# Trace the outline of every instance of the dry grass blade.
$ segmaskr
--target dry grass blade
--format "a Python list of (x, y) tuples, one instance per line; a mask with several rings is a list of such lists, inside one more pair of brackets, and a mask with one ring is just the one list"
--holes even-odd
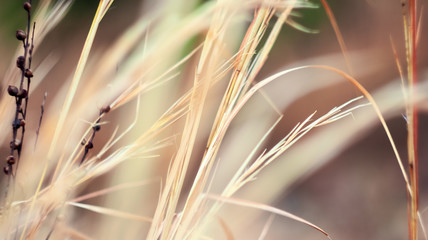
[[(312, 118), (316, 113), (312, 114), (301, 123), (297, 124), (294, 129), (271, 149), (262, 153), (250, 166), (243, 166), (246, 171), (239, 174), (241, 175), (236, 175), (235, 181), (231, 181), (230, 183), (223, 193), (222, 196), (231, 196), (246, 184), (256, 179), (256, 177), (260, 171), (270, 164), (312, 129), (338, 120), (348, 115), (355, 107), (340, 113), (340, 111), (348, 105), (362, 98), (359, 97), (349, 101), (341, 106), (333, 109), (326, 114), (313, 121)], [(361, 107), (359, 105), (355, 108)]]
[[(217, 27), (212, 27), (211, 32), (205, 41), (204, 47), (201, 54), (202, 56), (195, 74), (194, 87), (190, 99), (189, 106), (189, 110), (179, 149), (170, 169), (164, 190), (159, 204), (161, 207), (157, 209), (154, 217), (154, 221), (148, 235), (149, 238), (155, 238), (158, 234), (159, 229), (162, 223), (163, 225), (161, 239), (166, 239), (170, 237), (173, 218), (176, 211), (176, 207), (188, 166), (200, 121), (205, 100), (210, 86), (210, 82), (214, 77), (214, 72), (211, 65), (216, 65), (218, 56), (213, 52), (213, 48), (217, 42), (216, 35), (222, 29)], [(205, 54), (211, 58), (204, 59)], [(204, 75), (205, 79), (199, 77)]]
[(52, 157), (53, 151), (55, 150), (57, 142), (62, 130), (64, 123), (69, 111), (72, 102), (83, 73), (89, 54), (91, 50), (94, 39), (99, 25), (104, 15), (108, 9), (108, 7), (112, 4), (113, 0), (100, 0), (100, 2), (93, 21), (85, 42), (80, 58), (78, 62), (77, 67), (67, 94), (61, 114), (59, 119), (48, 155), (48, 159)]
[[(350, 60), (358, 71), (358, 79), (373, 78), (387, 80), (378, 73), (391, 68), (391, 61), (377, 60), (386, 49), (348, 51), (343, 38), (348, 38), (347, 14), (335, 15), (326, 0), (221, 0), (211, 1), (191, 0), (122, 2), (106, 15), (115, 0), (99, 0), (94, 6), (71, 0), (47, 0), (29, 1), (23, 5), (28, 21), (37, 21), (35, 41), (41, 53), (28, 58), (28, 69), (18, 61), (0, 61), (11, 67), (0, 87), (9, 91), (0, 95), (0, 129), (9, 132), (0, 136), (0, 141), (21, 155), (19, 141), (6, 142), (10, 134), (10, 110), (16, 106), (12, 129), (27, 130), (26, 139), (38, 143), (34, 149), (23, 148), (19, 174), (8, 174), (15, 160), (13, 155), (6, 153), (4, 200), (0, 208), (0, 235), (7, 239), (136, 239), (141, 238), (165, 240), (198, 239), (266, 239), (276, 234), (305, 235), (346, 236), (361, 228), (352, 221), (350, 229), (337, 228), (330, 217), (339, 212), (336, 205), (354, 193), (346, 183), (335, 188), (321, 180), (307, 193), (307, 183), (291, 188), (305, 179), (310, 186), (315, 170), (335, 171), (343, 162), (328, 168), (324, 166), (352, 146), (361, 154), (373, 151), (359, 151), (367, 141), (359, 141), (381, 123), (392, 148), (407, 190), (409, 240), (416, 240), (420, 230), (427, 239), (419, 202), (417, 131), (417, 111), (426, 111), (428, 82), (417, 83), (418, 72), (417, 63), (425, 60), (425, 53), (416, 53), (423, 38), (422, 13), (416, 0), (402, 0), (407, 66), (401, 66), (400, 51), (390, 36), (393, 56), (400, 78), (393, 79), (396, 83), (372, 94), (354, 76)], [(30, 74), (35, 76), (31, 86), (31, 94), (40, 100), (47, 91), (50, 97), (42, 104), (43, 127), (29, 119), (40, 119), (40, 101), (30, 105), (27, 122), (27, 99), (23, 108), (12, 101), (21, 99), (14, 90), (17, 68), (28, 80), (26, 89), (30, 90)], [(403, 163), (395, 142), (396, 129), (391, 129), (387, 120), (400, 115), (405, 108), (408, 127), (408, 167)], [(91, 30), (55, 28), (69, 11), (83, 6), (96, 8), (66, 17), (73, 23), (75, 16)], [(388, 180), (373, 173), (353, 179), (361, 186), (370, 183), (360, 196), (371, 200), (379, 192), (370, 192), (374, 185)], [(272, 203), (288, 204), (290, 189), (306, 193), (316, 195), (285, 211)], [(393, 233), (378, 233), (386, 226), (402, 234), (395, 219), (391, 218), (360, 236), (385, 236), (389, 239)], [(297, 221), (305, 230), (290, 231), (273, 219), (278, 215)], [(26, 59), (29, 35), (18, 29), (15, 37), (24, 43), (24, 54), (16, 53), (17, 59)], [(353, 99), (343, 87), (343, 77), (364, 95)], [(303, 40), (305, 34), (319, 32), (311, 27), (313, 23), (320, 28), (322, 45), (311, 44), (319, 35)], [(328, 233), (316, 225), (289, 212), (299, 212), (300, 206), (308, 213), (306, 217), (328, 229)], [(315, 205), (328, 213), (312, 217), (307, 204)], [(384, 18), (383, 14), (363, 18), (367, 23)], [(374, 224), (387, 214), (373, 215), (368, 224)], [(45, 43), (40, 43), (52, 29), (59, 30)], [(373, 200), (357, 206), (373, 210)], [(352, 21), (356, 34), (363, 21)], [(405, 197), (393, 201), (405, 208)], [(0, 50), (6, 50), (6, 42), (0, 37)], [(349, 37), (349, 46), (362, 43)], [(361, 3), (352, 2), (359, 11), (364, 12)], [(383, 3), (373, 1), (370, 12)], [(378, 159), (383, 160), (392, 151), (385, 151)], [(384, 164), (364, 157), (371, 164)], [(331, 210), (323, 207), (325, 203), (334, 205)], [(341, 51), (321, 55), (340, 47)], [(405, 211), (393, 208), (394, 215)], [(281, 32), (289, 24), (291, 32)], [(337, 174), (328, 174), (328, 180), (332, 180)], [(369, 26), (374, 27), (387, 21), (381, 21)], [(393, 30), (389, 35), (403, 34)], [(306, 58), (310, 53), (320, 57)], [(363, 110), (369, 104), (374, 110)], [(402, 189), (387, 189), (403, 193)], [(304, 15), (316, 12), (307, 19)], [(341, 9), (343, 3), (333, 6)]]
[(235, 239), (233, 235), (233, 234), (232, 230), (228, 227), (226, 222), (221, 218), (219, 216), (218, 221), (220, 224), (226, 236), (226, 238), (227, 240), (231, 240)]
[(353, 71), (352, 66), (349, 59), (348, 52), (346, 45), (333, 13), (329, 5), (326, 0), (321, 0), (321, 2), (329, 18), (330, 22), (331, 23), (337, 38), (339, 44), (346, 63), (348, 69), (351, 74), (352, 75), (353, 75)]
[[(56, 149), (56, 145), (59, 138), (66, 118), (79, 82), (93, 42), (99, 24), (101, 20), (104, 13), (103, 11), (107, 11), (106, 7), (106, 3), (109, 7), (112, 1), (108, 1), (108, 2), (101, 0), (92, 24), (83, 49), (73, 80), (65, 101), (63, 109), (61, 113), (53, 139), (47, 156), (47, 160), (45, 162), (43, 171), (38, 186), (34, 195), (34, 199), (29, 211), (30, 211), (30, 216), (34, 207), (35, 201), (40, 190), (48, 167), (49, 160), (53, 157), (53, 153)], [(22, 240), (25, 236), (27, 225), (26, 224), (20, 238)]]
[(406, 43), (407, 55), (408, 63), (407, 67), (408, 81), (408, 93), (409, 103), (406, 108), (408, 122), (407, 123), (408, 134), (407, 139), (408, 161), (409, 167), (410, 187), (409, 194), (411, 197), (409, 200), (409, 239), (414, 240), (418, 239), (418, 224), (419, 196), (419, 174), (418, 151), (418, 110), (416, 104), (414, 104), (414, 100), (417, 94), (416, 86), (418, 82), (417, 51), (417, 33), (418, 29), (417, 22), (417, 0), (408, 0), (408, 15), (407, 17), (409, 25), (404, 26), (408, 35)]
[(265, 239), (268, 232), (271, 226), (275, 216), (274, 214), (271, 214), (268, 219), (258, 239), (259, 240), (263, 240)]
[(133, 220), (141, 221), (150, 223), (153, 219), (146, 217), (120, 211), (101, 207), (92, 205), (79, 203), (75, 202), (67, 202), (67, 205), (73, 206), (85, 209), (94, 212), (99, 213), (105, 215), (122, 218)]
[(58, 231), (63, 233), (65, 235), (69, 236), (73, 239), (80, 240), (93, 240), (95, 239), (91, 238), (90, 237), (83, 234), (77, 230), (70, 227), (65, 224), (57, 224), (56, 229), (58, 229)]
[(394, 56), (396, 63), (397, 68), (399, 72), (402, 85), (402, 90), (405, 101), (408, 102), (408, 95), (406, 89), (407, 88), (405, 84), (404, 75), (401, 64), (400, 63), (396, 48), (394, 43), (392, 37), (390, 37), (390, 41)]
[[(237, 182), (239, 177), (243, 175), (244, 171), (247, 169), (250, 162), (253, 158), (257, 152), (261, 145), (263, 141), (267, 140), (266, 139), (271, 133), (280, 121), (282, 118), (281, 116), (272, 126), (260, 140), (258, 144), (254, 148), (253, 150), (249, 155), (243, 162), (241, 165), (242, 166), (238, 169), (229, 183), (229, 185), (230, 187), (231, 183)], [(223, 193), (223, 196), (227, 190), (229, 187), (226, 187), (226, 189)], [(294, 131), (294, 129), (290, 132), (290, 133)], [(264, 153), (266, 150), (262, 153), (264, 154)], [(231, 195), (226, 195), (229, 196)]]
[(322, 233), (329, 239), (331, 239), (328, 233), (321, 228), (314, 224), (306, 220), (292, 214), (283, 210), (267, 205), (250, 201), (228, 197), (224, 197), (217, 195), (212, 194), (208, 194), (203, 197), (210, 199), (221, 202), (240, 206), (252, 208), (262, 210), (264, 211), (273, 213), (281, 216), (289, 218), (307, 225), (317, 230)]
[(359, 90), (367, 99), (371, 104), (377, 115), (386, 133), (394, 152), (396, 158), (398, 163), (408, 190), (411, 189), (409, 180), (407, 174), (400, 156), (396, 147), (395, 141), (393, 139), (387, 124), (376, 102), (369, 92), (355, 79), (349, 75), (342, 71), (335, 68), (329, 66), (315, 65), (303, 67), (301, 68), (316, 68), (325, 69), (330, 71), (335, 72), (345, 78)]
[(190, 226), (192, 221), (195, 221), (190, 213), (190, 209), (196, 209), (192, 206), (196, 204), (196, 200), (206, 187), (219, 147), (230, 121), (234, 117), (232, 111), (242, 98), (244, 98), (256, 75), (265, 61), (266, 57), (278, 35), (279, 30), (282, 25), (289, 15), (294, 6), (298, 1), (291, 1), (281, 13), (280, 18), (276, 21), (275, 25), (263, 47), (259, 54), (254, 57), (254, 53), (266, 31), (266, 28), (275, 12), (280, 10), (268, 5), (262, 7), (255, 12), (254, 18), (243, 39), (235, 65), (235, 68), (232, 75), (216, 116), (202, 161), (197, 174), (195, 178), (184, 209), (183, 218), (186, 222), (183, 226)]
[(100, 196), (117, 191), (130, 188), (134, 188), (146, 185), (154, 182), (160, 180), (158, 179), (153, 179), (149, 180), (141, 181), (130, 183), (126, 183), (118, 185), (104, 189), (89, 193), (85, 195), (76, 198), (70, 201), (73, 202), (80, 202), (93, 198)]
[[(295, 143), (304, 136), (311, 130), (316, 127), (322, 126), (331, 123), (349, 115), (354, 110), (364, 105), (361, 105), (342, 111), (346, 107), (350, 104), (362, 98), (363, 97), (358, 97), (351, 100), (338, 107), (333, 108), (332, 110), (317, 119), (312, 121), (312, 117), (316, 114), (315, 113), (306, 118), (302, 123), (298, 123), (285, 137), (269, 150), (265, 150), (250, 164), (251, 157), (248, 158), (242, 164), (236, 172), (223, 191), (221, 196), (230, 197), (248, 183), (255, 180), (257, 176), (263, 169), (269, 165)], [(219, 209), (220, 205), (214, 205), (205, 216), (205, 220), (208, 220)], [(270, 133), (277, 122), (270, 128), (267, 133)], [(255, 153), (253, 151), (250, 155), (251, 156)]]

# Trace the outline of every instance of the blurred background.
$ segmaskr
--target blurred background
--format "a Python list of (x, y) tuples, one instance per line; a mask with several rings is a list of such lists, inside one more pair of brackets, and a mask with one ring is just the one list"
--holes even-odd
[[(407, 200), (404, 181), (385, 133), (371, 107), (364, 107), (355, 111), (352, 116), (312, 131), (260, 174), (258, 180), (251, 183), (237, 196), (245, 196), (246, 190), (254, 192), (250, 200), (258, 201), (265, 198), (263, 191), (258, 192), (253, 189), (272, 189), (275, 194), (272, 205), (301, 217), (319, 226), (328, 232), (333, 239), (407, 239)], [(401, 6), (400, 1), (381, 0), (347, 1), (329, 0), (350, 55), (351, 70), (347, 68), (336, 37), (324, 9), (318, 1), (313, 1), (321, 6), (316, 9), (297, 9), (302, 16), (295, 20), (308, 28), (318, 30), (317, 34), (304, 33), (285, 24), (265, 66), (258, 76), (259, 80), (290, 67), (314, 64), (333, 66), (348, 72), (372, 93), (384, 112), (402, 158), (406, 160), (406, 128), (399, 76), (389, 38), (394, 41), (402, 65), (405, 66), (405, 53)], [(322, 70), (306, 70), (289, 75), (263, 89), (285, 116), (268, 140), (266, 147), (272, 147), (298, 123), (315, 111), (320, 115), (361, 94), (347, 81), (335, 74)], [(98, 4), (96, 0), (78, 1), (74, 2), (69, 12), (64, 19), (41, 43), (34, 41), (40, 48), (34, 57), (35, 67), (52, 54), (60, 60), (33, 92), (29, 118), (38, 119), (43, 93), (47, 91), (50, 99), (54, 99), (58, 89), (74, 71), (87, 33)], [(156, 1), (116, 0), (101, 25), (92, 50), (92, 55), (104, 51), (136, 20), (139, 14), (148, 14), (164, 4), (171, 4), (175, 1)], [(253, 145), (262, 135), (264, 124), (260, 130), (255, 129), (258, 121), (267, 111), (272, 111), (262, 96), (257, 96), (251, 103), (257, 110), (245, 108), (243, 115), (238, 117), (223, 143), (219, 159), (244, 159)], [(21, 2), (14, 0), (0, 0), (0, 73), (4, 73), (11, 63), (18, 45), (15, 39), (15, 30), (24, 27), (25, 14), (21, 9)], [(427, 102), (420, 105), (419, 151), (420, 165), (420, 207), (423, 220), (428, 221), (428, 216), (424, 210), (428, 205), (428, 165), (427, 158), (428, 150)], [(305, 225), (276, 215), (265, 239), (326, 239), (320, 233)], [(427, 28), (423, 15), (420, 33), (418, 62), (421, 82), (427, 80), (428, 40)], [(254, 227), (226, 219), (229, 225), (244, 229), (235, 235), (236, 239), (256, 239), (263, 227)], [(207, 119), (194, 152), (192, 163), (195, 169), (203, 152), (212, 120)], [(126, 113), (135, 106), (126, 106), (117, 113), (108, 117), (108, 121), (130, 122), (131, 115)], [(164, 164), (150, 169), (150, 176), (164, 176), (168, 161), (174, 150), (165, 155)], [(220, 100), (225, 86), (220, 86), (212, 97), (214, 104)], [(247, 150), (237, 151), (243, 141), (255, 135)], [(237, 214), (243, 217), (253, 211), (242, 207), (234, 207)], [(144, 114), (142, 126), (150, 124), (157, 117)], [(214, 183), (213, 191), (219, 191), (225, 178), (219, 174), (217, 189)], [(156, 103), (166, 107), (174, 98), (174, 94), (163, 103), (161, 98)], [(8, 154), (9, 148), (6, 140), (0, 149), (2, 155)], [(10, 80), (2, 79), (2, 95)], [(270, 214), (262, 214), (262, 221), (267, 221)], [(97, 101), (95, 109), (104, 104)], [(241, 31), (236, 38), (242, 37), (245, 32)], [(81, 192), (97, 189), (89, 187)], [(195, 174), (195, 170), (189, 173), (189, 178)], [(46, 108), (53, 104), (48, 100)], [(206, 119), (215, 116), (207, 114)], [(195, 6), (201, 3), (192, 1)]]

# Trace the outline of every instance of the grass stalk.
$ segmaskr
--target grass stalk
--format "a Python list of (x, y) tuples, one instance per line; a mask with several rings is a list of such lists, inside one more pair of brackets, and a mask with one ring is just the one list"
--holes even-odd
[[(404, 102), (396, 96), (400, 94), (399, 83), (378, 95), (359, 82), (360, 74), (370, 76), (376, 71), (374, 66), (351, 66), (351, 60), (358, 63), (359, 55), (347, 49), (339, 24), (327, 0), (319, 0), (316, 4), (306, 0), (221, 0), (204, 2), (180, 0), (166, 1), (150, 7), (150, 13), (140, 15), (116, 39), (100, 40), (104, 45), (95, 47), (96, 37), (122, 25), (110, 18), (121, 5), (113, 6), (114, 0), (100, 0), (77, 60), (65, 62), (70, 76), (61, 71), (58, 85), (42, 89), (41, 79), (53, 68), (32, 60), (36, 47), (34, 40), (41, 41), (65, 15), (73, 1), (60, 0), (54, 4), (49, 0), (41, 0), (37, 10), (30, 15), (28, 4), (24, 6), (28, 13), (27, 31), (16, 32), (25, 52), (18, 59), (18, 68), (5, 74), (8, 82), (17, 81), (7, 91), (15, 100), (14, 104), (6, 103), (4, 95), (0, 95), (0, 116), (13, 118), (12, 141), (5, 168), (5, 202), (0, 209), (0, 235), (8, 239), (142, 239), (239, 239), (254, 235), (260, 239), (271, 239), (281, 217), (296, 221), (322, 237), (335, 240), (337, 229), (319, 219), (304, 220), (293, 206), (282, 205), (282, 196), (299, 180), (306, 177), (357, 140), (355, 136), (380, 123), (386, 134), (404, 181), (407, 194), (407, 219), (409, 240), (417, 240), (419, 223), (426, 236), (422, 222), (423, 216), (419, 211), (418, 114), (428, 96), (428, 83), (418, 81), (418, 42), (421, 26), (417, 0), (402, 0), (407, 69), (400, 66), (399, 55), (391, 36), (392, 53), (400, 75)], [(268, 60), (272, 51), (283, 51), (291, 46), (274, 47), (277, 41), (296, 34), (292, 32), (282, 35), (281, 31), (289, 26), (305, 33), (318, 33), (296, 20), (306, 14), (300, 8), (314, 11), (322, 6), (332, 27), (342, 54), (321, 58), (312, 58), (271, 74), (268, 64), (280, 68), (277, 60), (292, 57), (293, 51), (287, 51), (273, 61)], [(335, 104), (327, 110), (302, 109), (301, 98), (340, 83), (345, 79), (364, 95), (339, 104), (330, 102), (308, 102), (325, 107)], [(408, 167), (402, 160), (389, 126), (388, 117), (396, 116), (406, 106)], [(28, 95), (19, 97), (18, 92), (29, 91), (44, 94), (39, 121), (25, 126), (25, 120), (41, 110), (30, 108)], [(24, 133), (27, 141), (35, 140), (33, 150), (23, 145)], [(296, 103), (298, 114), (305, 114), (303, 118), (295, 116), (290, 103)], [(344, 119), (353, 114), (356, 129), (349, 129), (350, 119)], [(375, 112), (359, 110), (369, 104)], [(10, 129), (10, 122), (0, 125), (0, 129)], [(15, 155), (20, 163), (19, 175), (14, 160)], [(318, 81), (324, 79), (336, 77), (332, 82)], [(47, 90), (54, 89), (47, 102)], [(287, 161), (278, 161), (284, 153)], [(338, 211), (333, 201), (331, 211)], [(31, 65), (36, 68), (33, 80)], [(337, 129), (326, 124), (339, 124)], [(107, 25), (100, 25), (105, 17)], [(31, 21), (37, 21), (37, 30)]]
[(410, 198), (409, 231), (409, 239), (414, 240), (418, 239), (418, 232), (419, 190), (419, 185), (418, 174), (419, 170), (418, 157), (418, 113), (416, 104), (414, 100), (417, 93), (416, 85), (418, 81), (417, 62), (417, 28), (418, 30), (417, 21), (417, 4), (416, 0), (408, 0), (408, 11), (409, 13), (408, 18), (409, 25), (407, 30), (408, 34), (406, 45), (408, 56), (408, 76), (409, 100), (407, 108), (408, 130), (408, 135), (407, 140), (408, 150), (409, 172), (410, 173), (412, 198)]

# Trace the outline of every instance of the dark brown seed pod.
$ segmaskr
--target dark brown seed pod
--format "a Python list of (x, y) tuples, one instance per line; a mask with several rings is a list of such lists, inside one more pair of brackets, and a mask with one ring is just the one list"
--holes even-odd
[(29, 2), (25, 2), (23, 6), (23, 7), (28, 13), (31, 9), (31, 4)]
[(86, 150), (92, 149), (93, 147), (93, 143), (92, 142), (88, 142), (86, 146), (85, 147)]
[(109, 105), (102, 107), (100, 111), (102, 113), (100, 114), (107, 113), (111, 110), (111, 109)]
[(21, 127), (25, 126), (26, 123), (24, 119), (18, 119), (17, 121), (17, 125), (21, 126)]
[(25, 40), (26, 39), (26, 35), (24, 31), (22, 30), (17, 30), (16, 33), (16, 38), (21, 41)]
[(23, 69), (25, 64), (25, 60), (24, 56), (19, 56), (17, 59), (16, 64), (17, 62), (17, 67), (21, 69)]
[(21, 141), (18, 139), (16, 139), (12, 141), (11, 140), (10, 145), (11, 149), (14, 149), (15, 150), (20, 148), (21, 146)]
[(93, 128), (94, 131), (99, 131), (101, 127), (100, 125), (95, 125)]
[(25, 126), (25, 120), (21, 119), (17, 119), (13, 121), (12, 126), (14, 129), (17, 129), (22, 126)]
[(6, 175), (10, 175), (12, 171), (12, 167), (9, 165), (8, 165), (3, 168), (4, 172)]
[(31, 78), (33, 77), (33, 74), (31, 70), (30, 69), (26, 69), (24, 75), (26, 76), (24, 77)]
[(14, 156), (11, 155), (6, 158), (8, 166), (9, 165), (14, 165), (16, 162)]
[(19, 90), (19, 91), (17, 95), (17, 97), (22, 98), (28, 97), (27, 96), (27, 90), (23, 89)]
[(8, 92), (10, 96), (12, 96), (16, 97), (19, 91), (17, 87), (15, 86), (9, 85), (8, 88)]

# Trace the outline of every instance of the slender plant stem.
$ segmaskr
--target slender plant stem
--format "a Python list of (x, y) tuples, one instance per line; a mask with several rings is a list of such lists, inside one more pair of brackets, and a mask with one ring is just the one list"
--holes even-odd
[[(25, 130), (25, 125), (26, 111), (28, 103), (28, 95), (32, 74), (30, 69), (32, 57), (35, 25), (33, 27), (33, 35), (31, 41), (31, 49), (30, 46), (30, 42), (29, 37), (31, 33), (31, 0), (24, 3), (24, 8), (27, 13), (27, 25), (26, 32), (19, 30), (16, 33), (17, 39), (23, 42), (24, 55), (17, 58), (17, 66), (21, 72), (19, 87), (9, 86), (8, 90), (9, 94), (15, 98), (16, 108), (12, 125), (12, 140), (10, 143), (10, 155), (6, 158), (7, 162), (4, 168), (4, 172), (8, 175), (8, 179), (5, 194), (5, 200), (7, 200), (11, 179), (11, 177), (15, 178), (21, 154), (22, 146)], [(27, 89), (24, 88), (24, 81), (27, 77)], [(21, 127), (21, 137), (18, 141), (18, 132)], [(25, 110), (23, 110), (23, 100), (25, 97)], [(15, 160), (15, 151), (18, 157)], [(16, 164), (15, 171), (12, 166)], [(29, 66), (27, 68), (27, 62)]]
[(408, 146), (409, 168), (411, 183), (412, 198), (411, 198), (409, 230), (409, 239), (416, 240), (418, 235), (418, 184), (418, 160), (417, 153), (418, 137), (417, 132), (418, 128), (417, 107), (414, 102), (415, 96), (417, 93), (416, 87), (417, 81), (417, 70), (416, 39), (417, 22), (416, 19), (416, 0), (409, 0), (408, 4), (409, 10), (409, 34), (408, 41), (409, 65), (408, 69), (409, 93), (408, 118), (410, 117), (408, 124)]
[(43, 118), (44, 112), (44, 107), (47, 97), (47, 92), (45, 92), (43, 100), (41, 106), (41, 111), (38, 127), (36, 133), (36, 137), (34, 145), (34, 150), (32, 151), (35, 151), (37, 144), (39, 136), (41, 126)]

